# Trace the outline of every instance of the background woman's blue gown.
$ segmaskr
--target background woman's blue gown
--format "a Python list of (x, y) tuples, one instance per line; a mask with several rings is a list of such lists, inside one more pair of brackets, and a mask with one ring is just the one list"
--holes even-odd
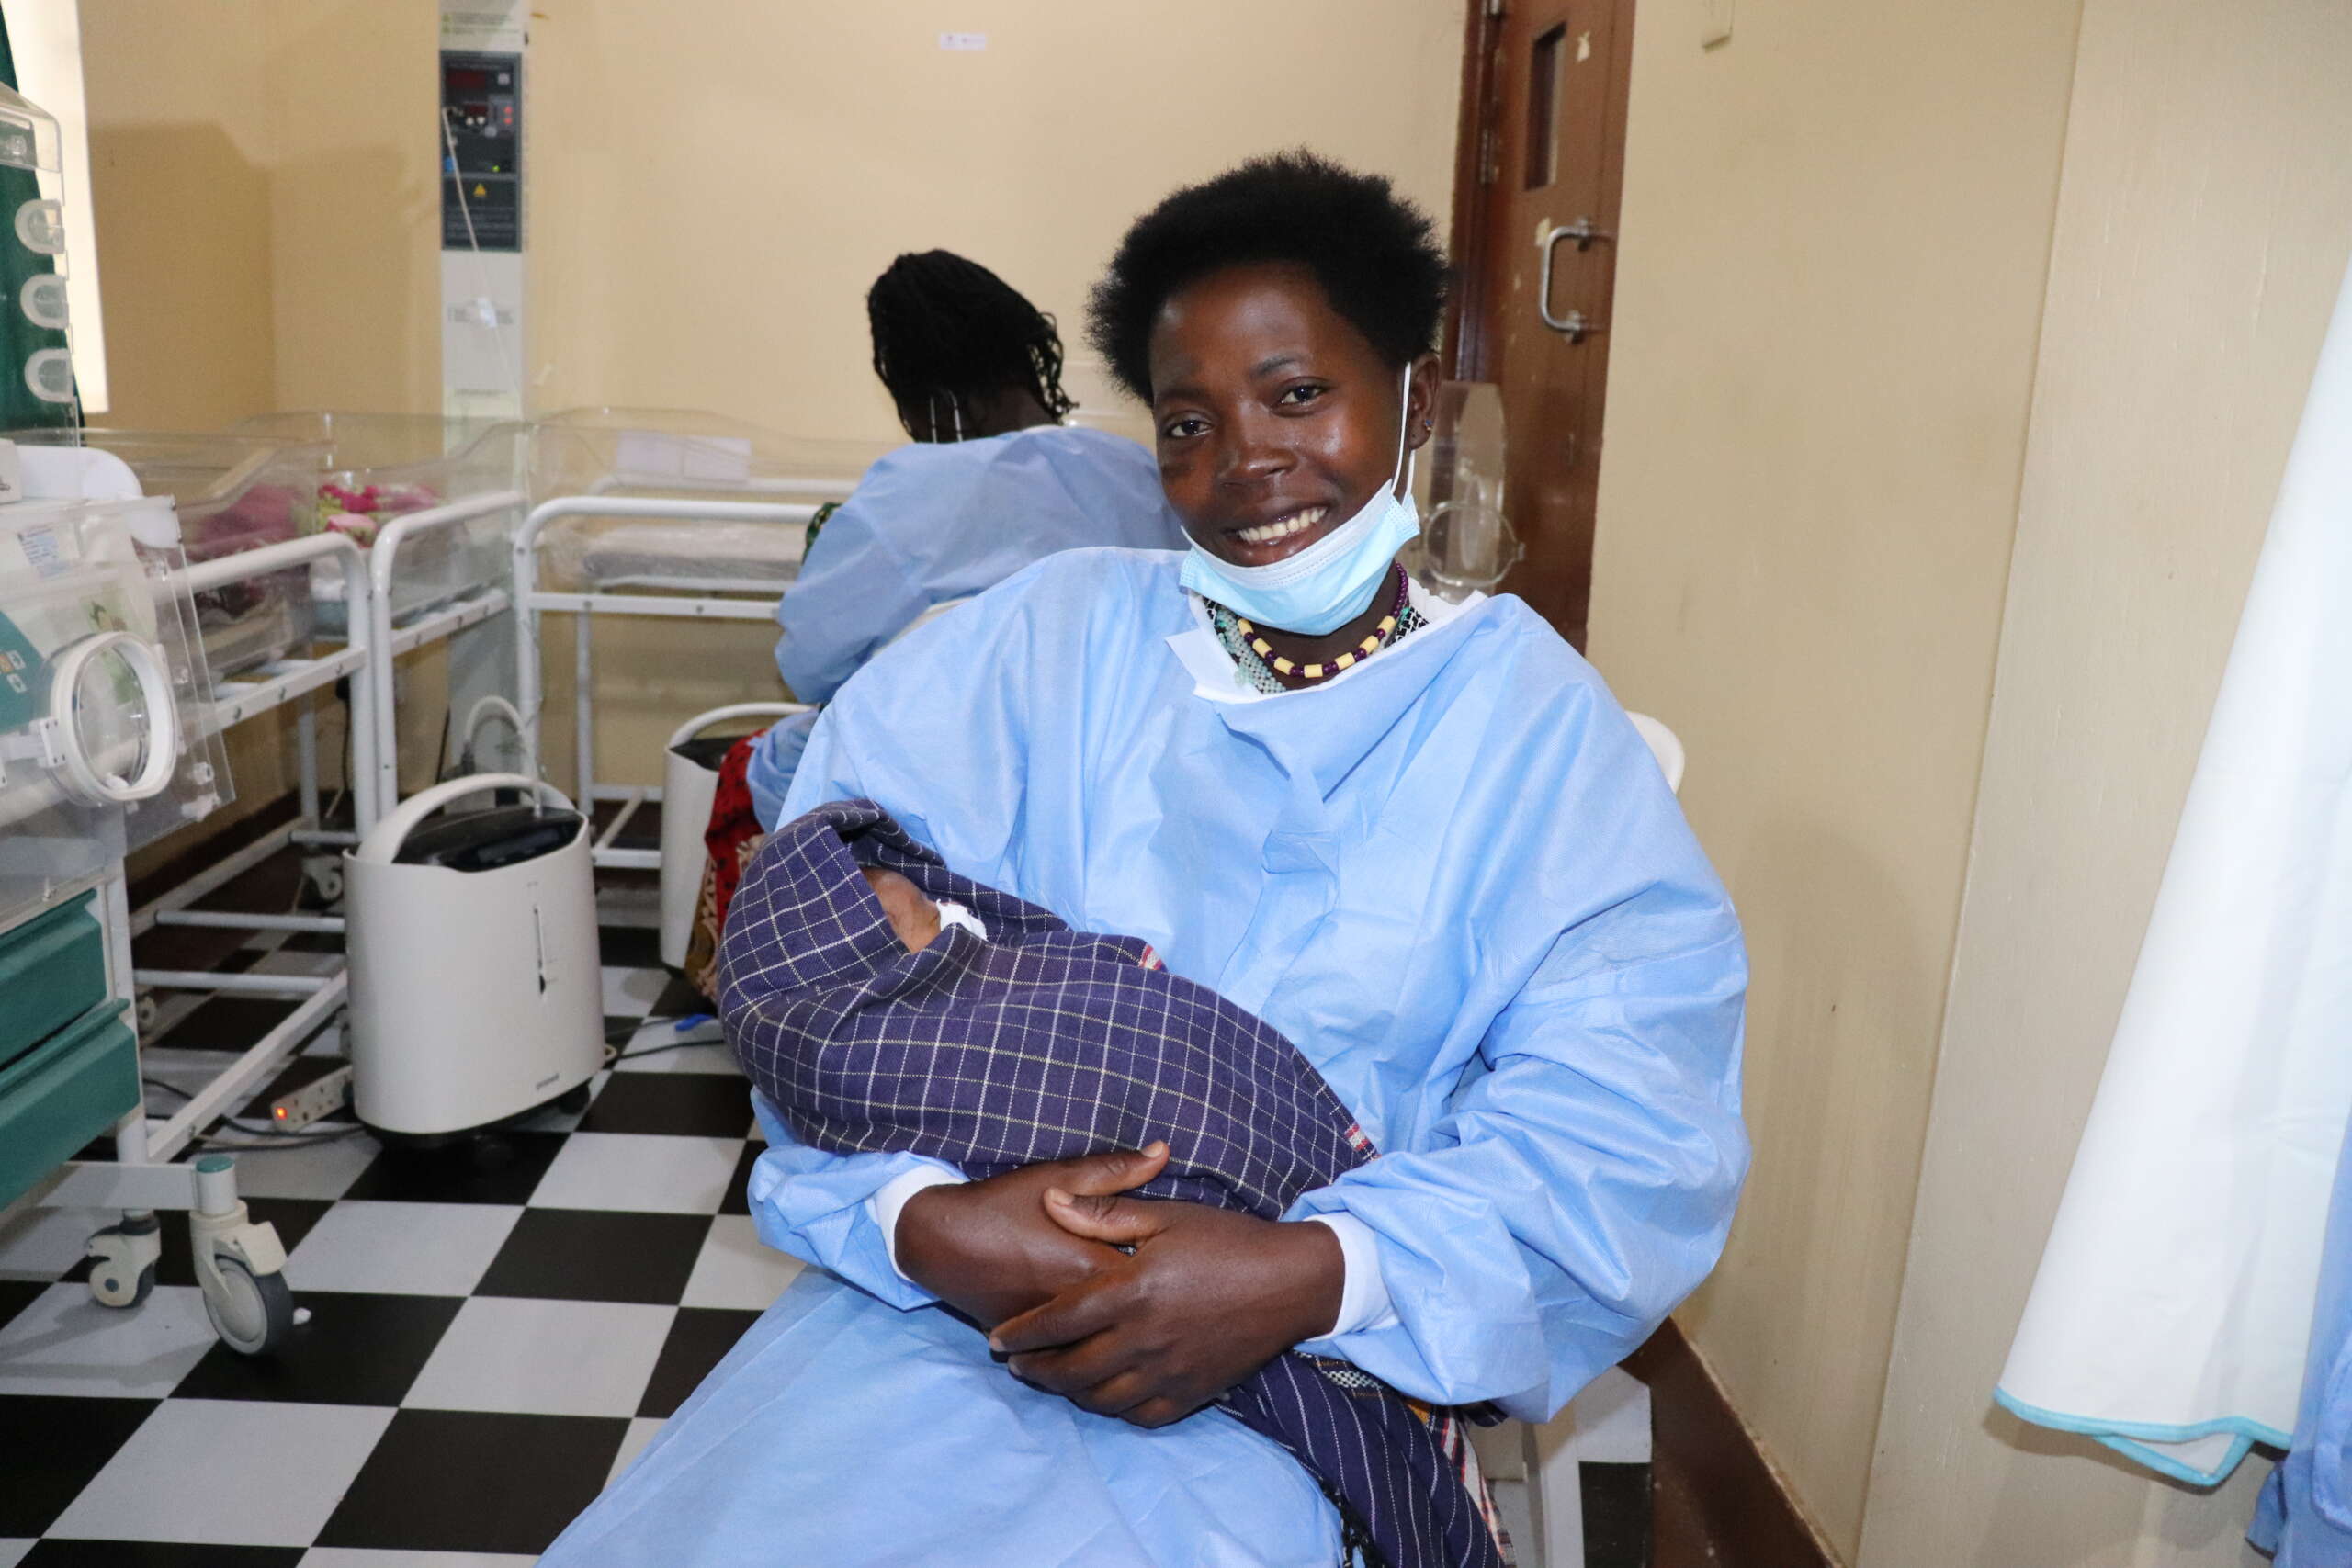
[[(1322, 689), (1254, 699), (1237, 685), (1170, 553), (1088, 549), (1051, 558), (895, 647), (852, 679), (816, 728), (783, 813), (842, 796), (870, 795), (964, 873), (1054, 909), (1078, 927), (1141, 935), (1178, 971), (1261, 1014), (1302, 1048), (1357, 1116), (1384, 1156), (1299, 1201), (1291, 1216), (1345, 1210), (1373, 1228), (1394, 1322), (1311, 1345), (1436, 1402), (1494, 1400), (1539, 1419), (1638, 1344), (1716, 1260), (1747, 1160), (1737, 1100), (1745, 957), (1734, 913), (1640, 739), (1593, 671), (1515, 598), (1474, 603)], [(774, 1128), (751, 1187), (762, 1235), (827, 1270), (806, 1272), (545, 1561), (555, 1568), (611, 1564), (1307, 1565), (1329, 1568), (1339, 1553), (1331, 1513), (1293, 1460), (1215, 1411), (1146, 1432), (1023, 1386), (989, 1359), (983, 1339), (894, 1272), (865, 1201), (916, 1157), (820, 1154)]]
[[(873, 655), (933, 606), (978, 594), (1048, 555), (1081, 547), (1182, 547), (1182, 528), (1164, 499), (1154, 455), (1133, 440), (1097, 430), (1047, 425), (988, 438), (900, 446), (877, 461), (826, 524), (775, 613), (783, 630), (775, 655), (780, 673), (798, 701), (825, 705)], [(774, 821), (814, 722), (813, 716), (789, 718), (771, 728), (755, 751), (747, 780), (763, 821)]]

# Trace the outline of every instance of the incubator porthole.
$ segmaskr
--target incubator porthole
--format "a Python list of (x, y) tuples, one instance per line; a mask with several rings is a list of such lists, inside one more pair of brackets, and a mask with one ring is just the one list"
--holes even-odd
[(145, 771), (152, 728), (141, 679), (122, 647), (103, 649), (82, 667), (74, 694), (72, 718), (80, 753), (110, 791), (124, 789)]
[(74, 397), (74, 378), (70, 356), (65, 349), (42, 349), (29, 356), (25, 364), (24, 378), (28, 389), (37, 397), (47, 401), (62, 403), (72, 401)]
[(66, 246), (62, 204), (56, 200), (37, 199), (22, 203), (16, 212), (15, 228), (18, 240), (27, 248), (39, 254), (51, 255), (62, 254)]
[(40, 273), (28, 277), (20, 289), (19, 301), (24, 316), (35, 325), (49, 330), (64, 330), (68, 325), (68, 303), (66, 279), (54, 273)]

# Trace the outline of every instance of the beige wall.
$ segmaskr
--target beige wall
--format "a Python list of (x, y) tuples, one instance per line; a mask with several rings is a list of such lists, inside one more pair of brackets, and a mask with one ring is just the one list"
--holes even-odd
[(1962, 882), (2017, 494), (2075, 40), (2075, 7), (2029, 0), (1942, 8), (1823, 0), (1807, 6), (1742, 7), (1729, 44), (1702, 51), (1695, 6), (1638, 6), (1591, 637), (1591, 656), (1628, 705), (1662, 716), (1690, 744), (1686, 809), (1743, 911), (1753, 961), (1746, 1089), (1756, 1168), (1724, 1265), (1679, 1316), (1832, 1546), (1849, 1558), (1858, 1540)]
[[(710, 407), (803, 434), (892, 438), (897, 427), (870, 370), (863, 293), (896, 253), (944, 245), (978, 258), (1061, 319), (1067, 342), (1078, 348), (1085, 293), (1128, 220), (1170, 188), (1254, 153), (1302, 142), (1392, 175), (1443, 223), (1449, 207), (1462, 17), (1453, 0), (1209, 0), (1174, 9), (1149, 0), (911, 0), (882, 6), (732, 0), (695, 6), (696, 28), (682, 34), (679, 8), (624, 0), (547, 0), (533, 23), (529, 383), (540, 407), (602, 401)], [(936, 45), (943, 30), (986, 33), (986, 51), (950, 53)]]
[[(95, 229), (104, 255), (110, 411), (100, 423), (119, 428), (211, 430), (271, 406), (274, 396), (270, 175), (275, 145), (264, 56), (261, 0), (220, 0), (199, 16), (179, 0), (81, 0)], [(226, 739), (239, 799), (208, 823), (216, 831), (293, 786), (292, 748), (283, 716), (237, 728)], [(186, 846), (176, 838), (135, 860), (134, 873), (174, 857)]]
[[(623, 0), (547, 0), (531, 23), (526, 399), (537, 410), (594, 403), (707, 408), (799, 434), (896, 439), (896, 425), (870, 370), (863, 291), (899, 251), (945, 245), (981, 259), (1059, 317), (1079, 354), (1085, 292), (1125, 222), (1168, 189), (1253, 153), (1302, 142), (1390, 174), (1442, 222), (1449, 208), (1462, 17), (1450, 0), (1207, 0), (1176, 14), (1145, 0), (868, 4), (715, 0), (688, 8)], [(85, 0), (99, 177), (118, 424), (208, 428), (268, 407), (430, 412), (439, 407), (435, 0), (240, 0), (198, 12), (175, 0)], [(696, 626), (697, 648), (741, 673), (684, 694), (659, 673), (678, 651), (677, 626), (599, 626), (599, 774), (655, 783), (661, 739), (695, 706), (778, 694), (761, 633)], [(283, 761), (243, 757), (249, 795), (275, 794)], [(983, 51), (940, 51), (946, 30), (988, 34)], [(569, 714), (550, 716), (549, 757), (569, 758)], [(569, 681), (569, 643), (550, 644), (550, 677)], [(1070, 377), (1080, 397), (1103, 388), (1083, 364)]]
[(2035, 1430), (1988, 1406), (2106, 1055), (2352, 237), (2352, 11), (2335, 0), (2252, 0), (2220, 9), (2189, 0), (2092, 0), (2086, 5), (2018, 525), (1966, 900), (1862, 1554), (1871, 1568), (2012, 1568), (2035, 1563), (2196, 1568), (2261, 1562), (2238, 1540), (2267, 1464), (2252, 1460), (2217, 1495), (2161, 1482), (2082, 1440)]

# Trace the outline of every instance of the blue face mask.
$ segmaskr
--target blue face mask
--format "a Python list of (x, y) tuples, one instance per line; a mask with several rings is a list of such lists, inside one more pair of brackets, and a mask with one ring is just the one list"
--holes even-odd
[(1182, 571), (1182, 585), (1234, 611), (1238, 615), (1264, 626), (1306, 636), (1322, 636), (1337, 629), (1368, 609), (1397, 552), (1420, 532), (1418, 513), (1411, 492), (1406, 439), (1409, 403), (1410, 365), (1403, 377), (1406, 406), (1400, 420), (1397, 463), (1389, 480), (1358, 513), (1303, 550), (1263, 567), (1245, 567), (1225, 561), (1192, 542)]

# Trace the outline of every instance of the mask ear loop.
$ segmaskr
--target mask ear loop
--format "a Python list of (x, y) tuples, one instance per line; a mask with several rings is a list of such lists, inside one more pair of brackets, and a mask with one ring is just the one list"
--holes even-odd
[(936, 417), (936, 392), (927, 392), (926, 400), (929, 421), (930, 439), (933, 444), (939, 443), (939, 434)]
[(960, 399), (952, 390), (948, 393), (956, 441), (962, 442), (966, 437), (961, 423), (960, 412)]
[(1397, 457), (1393, 468), (1389, 494), (1409, 500), (1413, 469), (1410, 463), (1419, 455), (1408, 448), (1412, 363), (1408, 361), (1403, 371)]

